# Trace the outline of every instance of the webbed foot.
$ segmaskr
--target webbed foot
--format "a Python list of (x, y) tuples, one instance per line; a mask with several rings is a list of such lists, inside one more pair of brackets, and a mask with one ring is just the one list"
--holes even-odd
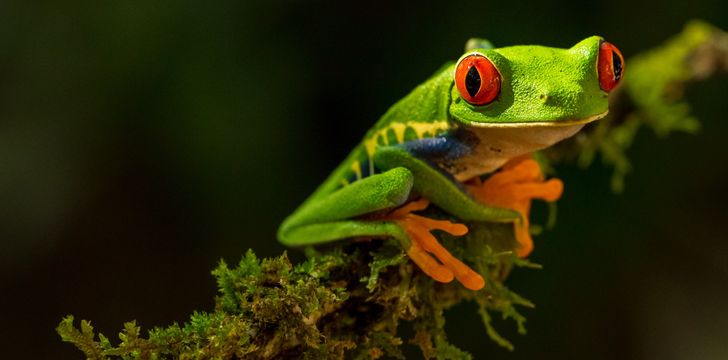
[(511, 209), (518, 212), (521, 216), (521, 220), (514, 222), (515, 237), (520, 247), (515, 251), (519, 257), (526, 257), (533, 249), (533, 241), (529, 231), (529, 215), (532, 199), (540, 199), (551, 202), (558, 200), (561, 196), (563, 191), (563, 182), (558, 179), (550, 179), (546, 181), (540, 167), (537, 162), (528, 155), (512, 159), (497, 172), (483, 182), (477, 177), (466, 184), (472, 195), (479, 201), (487, 205)]
[(429, 276), (437, 281), (446, 283), (456, 279), (465, 287), (472, 290), (478, 290), (484, 288), (485, 282), (481, 276), (469, 267), (451, 255), (438, 241), (431, 233), (432, 230), (441, 230), (460, 237), (468, 232), (466, 225), (453, 223), (446, 220), (435, 220), (411, 213), (415, 211), (424, 210), (429, 205), (429, 201), (425, 199), (419, 199), (403, 206), (386, 215), (386, 219), (395, 222), (405, 230), (411, 240), (411, 244), (406, 251), (410, 258)]

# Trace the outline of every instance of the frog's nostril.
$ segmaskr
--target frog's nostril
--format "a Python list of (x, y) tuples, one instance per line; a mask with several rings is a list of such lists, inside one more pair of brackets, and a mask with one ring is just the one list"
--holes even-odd
[(536, 94), (537, 99), (532, 100), (544, 106), (555, 107), (565, 106), (567, 104), (575, 104), (580, 95), (584, 91), (576, 87), (570, 87), (566, 85), (562, 85), (560, 88), (556, 87), (551, 87), (539, 90)]

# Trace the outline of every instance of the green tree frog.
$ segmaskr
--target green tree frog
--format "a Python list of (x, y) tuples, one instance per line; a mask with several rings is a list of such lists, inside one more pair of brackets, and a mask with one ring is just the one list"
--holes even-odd
[(468, 289), (479, 290), (486, 284), (479, 274), (450, 254), (432, 234), (431, 230), (442, 230), (454, 235), (464, 235), (468, 230), (466, 225), (432, 219), (414, 213), (425, 209), (431, 203), (463, 222), (513, 222), (518, 256), (527, 256), (533, 247), (528, 220), (531, 199), (555, 201), (561, 196), (563, 185), (559, 179), (545, 180), (540, 167), (529, 155), (576, 134), (585, 124), (603, 118), (608, 113), (608, 93), (615, 88), (623, 77), (624, 61), (619, 49), (597, 36), (592, 36), (567, 49), (538, 46), (517, 46), (493, 48), (487, 40), (472, 39), (467, 43), (465, 52), (457, 62), (449, 63), (389, 109), (368, 132), (363, 139), (323, 183), (279, 228), (278, 239), (287, 246), (303, 246), (355, 238), (386, 238), (398, 241), (411, 260), (425, 273), (437, 281), (448, 282), (456, 279)]

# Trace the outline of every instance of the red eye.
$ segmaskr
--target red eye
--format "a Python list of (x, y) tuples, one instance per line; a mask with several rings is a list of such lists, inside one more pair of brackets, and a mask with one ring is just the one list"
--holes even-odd
[(601, 89), (608, 92), (615, 88), (619, 83), (623, 76), (624, 72), (624, 60), (622, 54), (615, 46), (610, 43), (603, 41), (600, 46), (598, 64), (598, 75)]
[(468, 56), (461, 60), (456, 69), (455, 78), (456, 85), (459, 92), (463, 99), (474, 105), (485, 105), (493, 101), (498, 95), (500, 91), (500, 76), (497, 70), (490, 60), (483, 56), (478, 54), (474, 54)]

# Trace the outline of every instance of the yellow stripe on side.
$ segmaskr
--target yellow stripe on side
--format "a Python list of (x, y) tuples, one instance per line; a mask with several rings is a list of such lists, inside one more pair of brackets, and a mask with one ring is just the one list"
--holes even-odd
[(425, 133), (436, 134), (450, 128), (450, 124), (446, 121), (440, 121), (428, 123), (426, 122), (412, 122), (400, 123), (391, 123), (388, 127), (380, 129), (370, 137), (364, 141), (364, 146), (371, 164), (371, 162), (374, 152), (378, 144), (377, 143), (380, 138), (388, 145), (390, 145), (388, 140), (387, 133), (390, 129), (394, 132), (396, 140), (400, 144), (404, 142), (405, 136), (405, 132), (408, 128), (413, 130), (417, 136), (417, 138), (422, 138)]
[[(367, 155), (369, 166), (369, 175), (375, 174), (373, 156), (376, 149), (381, 144), (391, 145), (389, 140), (388, 131), (392, 130), (398, 144), (404, 143), (407, 129), (412, 129), (415, 133), (418, 139), (423, 138), (425, 134), (438, 134), (450, 128), (450, 124), (446, 121), (426, 122), (419, 122), (412, 121), (403, 123), (393, 123), (386, 127), (378, 130), (367, 139), (363, 143)], [(357, 179), (361, 179), (361, 165), (359, 161), (355, 161), (352, 165), (352, 169), (357, 175)]]
[(359, 180), (362, 178), (362, 174), (361, 165), (359, 160), (355, 160), (352, 164), (351, 169), (356, 175), (357, 180)]

